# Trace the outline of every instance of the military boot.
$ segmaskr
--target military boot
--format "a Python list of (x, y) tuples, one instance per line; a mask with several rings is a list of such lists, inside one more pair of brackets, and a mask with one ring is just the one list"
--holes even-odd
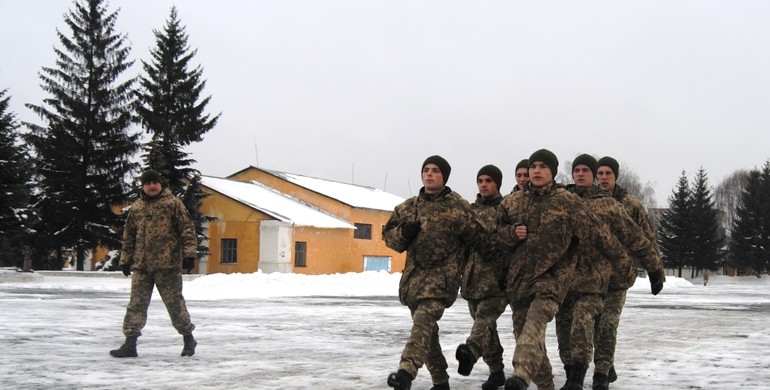
[(608, 375), (608, 381), (611, 383), (616, 381), (617, 379), (617, 374), (614, 365), (610, 368)]
[(448, 382), (440, 384), (435, 384), (429, 389), (432, 390), (450, 390), (450, 387)]
[(501, 369), (500, 371), (492, 372), (489, 376), (486, 382), (482, 383), (482, 390), (497, 390), (499, 386), (504, 386), (506, 379), (504, 373)]
[(609, 388), (609, 381), (608, 376), (600, 373), (594, 373), (593, 377), (592, 390), (608, 390)]
[(456, 354), (456, 358), (459, 364), (458, 367), (458, 373), (463, 376), (469, 376), (471, 372), (476, 361), (470, 348), (467, 344), (461, 344), (457, 347)]
[(584, 382), (585, 376), (588, 366), (587, 364), (573, 364), (570, 370), (570, 375), (566, 385), (566, 390), (582, 390)]
[(136, 335), (130, 337), (126, 337), (125, 343), (119, 348), (109, 352), (111, 356), (119, 358), (132, 357), (138, 357), (137, 348), (136, 349), (137, 339)]
[(192, 356), (194, 355), (197, 344), (192, 334), (188, 334), (190, 335), (185, 335), (183, 336), (184, 340), (184, 345), (183, 349), (181, 353), (181, 356)]
[(387, 384), (392, 387), (396, 390), (410, 390), (413, 379), (412, 375), (404, 370), (399, 370), (395, 373), (391, 373), (387, 379)]
[(505, 385), (505, 390), (526, 390), (528, 386), (524, 380), (518, 377), (511, 377), (506, 380)]

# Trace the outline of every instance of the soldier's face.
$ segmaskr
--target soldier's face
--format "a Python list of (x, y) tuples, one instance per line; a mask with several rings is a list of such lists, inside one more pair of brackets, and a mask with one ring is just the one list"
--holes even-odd
[(530, 182), (532, 186), (537, 188), (546, 186), (553, 181), (553, 174), (547, 164), (539, 161), (535, 161), (529, 165), (529, 176)]
[(610, 192), (613, 192), (616, 184), (616, 178), (614, 172), (607, 166), (600, 166), (597, 171), (598, 185), (601, 188)]
[(162, 188), (161, 183), (160, 183), (156, 181), (150, 181), (145, 183), (144, 183), (142, 187), (143, 191), (146, 195), (150, 197), (154, 197), (161, 193)]
[(593, 186), (593, 173), (587, 165), (583, 164), (579, 164), (573, 168), (572, 177), (573, 175), (573, 180), (576, 186), (585, 188)]
[(490, 176), (486, 175), (482, 175), (477, 178), (477, 185), (479, 194), (484, 198), (488, 198), (498, 195), (499, 191), (495, 182)]
[(529, 176), (528, 169), (524, 167), (517, 169), (515, 173), (517, 185), (521, 188), (523, 188), (529, 180)]
[(440, 192), (444, 186), (444, 179), (440, 169), (437, 165), (432, 163), (428, 163), (423, 169), (421, 175), (423, 185), (426, 193), (432, 194)]

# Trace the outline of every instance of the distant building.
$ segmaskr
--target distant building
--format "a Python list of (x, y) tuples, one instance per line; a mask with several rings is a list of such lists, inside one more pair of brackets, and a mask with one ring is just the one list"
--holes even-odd
[(210, 255), (201, 261), (199, 273), (250, 273), (259, 270), (266, 272), (287, 272), (307, 274), (325, 274), (382, 270), (400, 272), (404, 267), (405, 253), (400, 254), (387, 247), (382, 239), (382, 229), (396, 205), (402, 202), (403, 198), (373, 188), (258, 168), (251, 166), (225, 178), (202, 176), (202, 190), (209, 196), (203, 200), (201, 212), (217, 219), (209, 223), (207, 234)]

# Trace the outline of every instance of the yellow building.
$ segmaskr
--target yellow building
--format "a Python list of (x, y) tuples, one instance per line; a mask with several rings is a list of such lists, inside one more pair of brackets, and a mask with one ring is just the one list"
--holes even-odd
[(202, 181), (203, 191), (210, 196), (203, 200), (201, 212), (217, 219), (209, 223), (207, 235), (210, 255), (201, 261), (199, 273), (248, 273), (260, 270), (264, 272), (290, 272), (308, 274), (327, 274), (375, 270), (402, 271), (406, 257), (386, 247), (382, 237), (382, 229), (393, 209), (403, 198), (373, 188), (250, 167), (225, 179), (203, 176)]

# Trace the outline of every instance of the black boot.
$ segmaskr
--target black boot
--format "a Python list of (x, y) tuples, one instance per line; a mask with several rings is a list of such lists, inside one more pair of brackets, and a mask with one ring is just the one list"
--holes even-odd
[(609, 388), (609, 383), (608, 376), (600, 373), (594, 373), (593, 377), (592, 390), (608, 390)]
[(617, 374), (613, 365), (611, 367), (607, 376), (608, 376), (608, 381), (611, 383), (616, 381), (617, 379)]
[(457, 347), (456, 354), (456, 358), (459, 362), (458, 371), (459, 374), (465, 376), (469, 376), (476, 361), (471, 350), (467, 344), (461, 344)]
[(185, 335), (183, 336), (184, 340), (184, 345), (183, 349), (181, 353), (181, 356), (192, 356), (194, 355), (197, 344), (192, 334), (188, 334), (190, 335)]
[(387, 384), (392, 387), (396, 390), (411, 390), (411, 384), (414, 378), (409, 373), (404, 370), (399, 370), (395, 373), (391, 373), (387, 379)]
[(435, 384), (429, 389), (432, 390), (450, 390), (450, 387), (448, 382), (440, 384)]
[(486, 382), (482, 383), (482, 390), (497, 390), (499, 386), (504, 386), (506, 379), (504, 373), (501, 369), (500, 371), (492, 372), (489, 376)]
[(119, 348), (109, 352), (111, 356), (119, 358), (132, 357), (138, 357), (137, 348), (136, 349), (137, 339), (136, 335), (130, 337), (126, 337), (125, 343)]
[(567, 381), (565, 381), (565, 384), (559, 389), (562, 390), (567, 390), (568, 388), (568, 382), (570, 375), (571, 367), (573, 367), (569, 364), (565, 364), (564, 367), (565, 372)]
[(524, 380), (518, 377), (511, 377), (506, 380), (505, 385), (505, 390), (526, 390), (528, 386)]
[(570, 375), (566, 385), (566, 390), (582, 390), (584, 382), (585, 376), (588, 366), (587, 364), (581, 364), (573, 364), (570, 370)]

